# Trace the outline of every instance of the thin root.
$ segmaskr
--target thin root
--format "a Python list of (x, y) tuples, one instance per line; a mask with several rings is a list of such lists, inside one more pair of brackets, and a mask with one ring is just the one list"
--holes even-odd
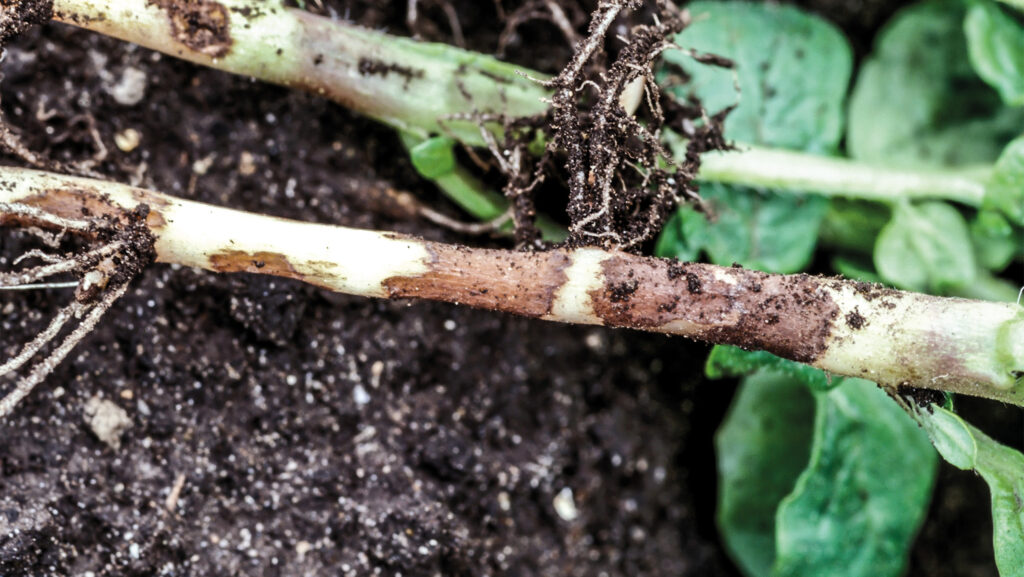
[[(84, 316), (80, 324), (46, 357), (35, 366), (30, 373), (17, 382), (13, 391), (0, 400), (0, 419), (7, 417), (20, 402), (62, 362), (74, 347), (93, 331), (105, 313), (127, 290), (129, 283), (126, 282), (107, 292), (99, 302), (84, 307), (76, 301), (61, 311), (70, 313), (69, 316)], [(49, 338), (41, 341), (40, 348), (52, 339), (61, 327), (57, 328)], [(32, 344), (40, 340), (38, 336)], [(60, 324), (66, 323), (66, 319)]]
[(38, 283), (44, 279), (63, 273), (81, 272), (96, 264), (102, 259), (123, 250), (125, 246), (123, 242), (115, 242), (90, 251), (82, 255), (65, 258), (49, 264), (37, 266), (23, 271), (11, 272), (0, 272), (0, 289), (8, 290), (21, 288), (31, 283)]
[(36, 207), (19, 203), (6, 203), (0, 202), (0, 215), (6, 215), (24, 218), (39, 224), (44, 224), (59, 229), (82, 233), (88, 233), (96, 227), (96, 221), (80, 219), (71, 219), (58, 216)]
[[(0, 203), (0, 216), (15, 216), (14, 222), (55, 227), (107, 239), (105, 244), (80, 255), (58, 257), (36, 250), (31, 251), (17, 261), (36, 257), (46, 263), (23, 271), (0, 273), (0, 289), (65, 288), (75, 287), (74, 300), (58, 312), (46, 328), (22, 348), (19, 353), (0, 366), (0, 377), (4, 377), (20, 369), (58, 337), (72, 319), (80, 319), (79, 323), (15, 385), (13, 390), (0, 400), (0, 419), (9, 415), (20, 401), (24, 398), (59, 365), (75, 346), (93, 331), (105, 312), (125, 293), (131, 281), (156, 255), (153, 248), (154, 238), (144, 223), (150, 209), (145, 204), (124, 215), (124, 219), (117, 227), (105, 221), (79, 221), (56, 216), (35, 207), (13, 203)], [(78, 282), (45, 282), (49, 277), (74, 272), (80, 275)]]

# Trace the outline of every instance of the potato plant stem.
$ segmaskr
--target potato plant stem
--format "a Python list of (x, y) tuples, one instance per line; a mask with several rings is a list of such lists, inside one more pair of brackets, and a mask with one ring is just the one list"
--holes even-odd
[(424, 43), (393, 36), (286, 7), (278, 0), (54, 0), (54, 19), (134, 43), (205, 66), (315, 93), (409, 133), (423, 137), (444, 132), (470, 145), (483, 146), (477, 123), (464, 120), (444, 120), (453, 114), (470, 113), (528, 115), (544, 113), (546, 89), (516, 73), (519, 68), (484, 55), (441, 44)]
[(913, 170), (876, 166), (843, 158), (832, 158), (784, 150), (749, 146), (739, 143), (735, 151), (707, 153), (703, 157), (699, 176), (701, 180), (731, 184), (816, 193), (826, 196), (835, 196), (882, 202), (895, 202), (902, 199), (942, 198), (974, 207), (980, 206), (985, 195), (985, 182), (992, 168), (988, 166), (967, 170)]
[[(145, 222), (155, 237), (156, 260), (220, 272), (245, 272), (295, 278), (333, 291), (370, 297), (438, 300), (554, 321), (632, 328), (763, 350), (839, 374), (866, 378), (890, 387), (911, 386), (957, 392), (1024, 405), (1024, 308), (1012, 303), (992, 303), (908, 293), (868, 284), (806, 275), (772, 275), (756, 271), (658, 259), (595, 249), (559, 250), (533, 253), (471, 248), (427, 241), (404, 235), (306, 223), (221, 208), (112, 183), (15, 168), (0, 168), (0, 203), (30, 207), (61, 218), (81, 218), (81, 214), (118, 216), (144, 203), (151, 209)], [(25, 210), (16, 215), (0, 213), (0, 224), (26, 224)]]
[[(287, 8), (272, 0), (228, 0), (193, 2), (178, 0), (54, 0), (54, 17), (58, 20), (128, 41), (202, 65), (316, 93), (414, 135), (448, 134), (471, 146), (484, 145), (476, 124), (463, 118), (471, 113), (529, 116), (545, 113), (550, 92), (524, 76), (543, 79), (544, 75), (479, 54), (446, 45), (417, 42)], [(979, 206), (990, 166), (971, 171), (924, 171), (879, 167), (852, 161), (764, 148), (741, 147), (742, 151), (705, 155), (698, 178), (702, 180), (790, 190), (887, 202), (908, 198), (938, 198)], [(668, 135), (669, 144), (680, 144), (680, 138)]]

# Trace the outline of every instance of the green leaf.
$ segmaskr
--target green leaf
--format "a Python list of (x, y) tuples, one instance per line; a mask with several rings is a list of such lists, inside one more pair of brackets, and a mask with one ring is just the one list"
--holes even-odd
[[(696, 97), (711, 111), (740, 103), (726, 119), (725, 136), (741, 141), (828, 154), (836, 153), (842, 135), (844, 99), (852, 65), (851, 49), (836, 28), (791, 6), (737, 2), (698, 2), (687, 5), (694, 22), (675, 40), (682, 46), (727, 57), (736, 61), (736, 71), (701, 65), (680, 51), (667, 51), (663, 59), (685, 69), (692, 79), (684, 86), (673, 89), (679, 98)], [(809, 265), (828, 200), (808, 195), (781, 194), (705, 183), (700, 191), (713, 209), (712, 222), (689, 206), (681, 208), (667, 226), (657, 248), (659, 254), (692, 261), (705, 252), (713, 263), (736, 264), (773, 272), (795, 272)]]
[(805, 387), (782, 373), (766, 371), (745, 379), (715, 439), (720, 481), (718, 522), (726, 547), (745, 574), (752, 577), (769, 575), (775, 557), (775, 521), (778, 504), (792, 489), (800, 473), (808, 462), (813, 429), (814, 399)]
[(843, 378), (829, 376), (821, 370), (801, 363), (781, 358), (764, 351), (747, 351), (731, 345), (715, 345), (706, 361), (705, 372), (710, 379), (716, 379), (733, 376), (744, 376), (765, 368), (776, 374), (783, 375), (790, 380), (807, 386), (816, 391), (826, 391), (840, 384)]
[(711, 222), (691, 206), (683, 206), (670, 221), (657, 248), (659, 255), (678, 258), (682, 260), (693, 260), (702, 252), (706, 253), (712, 262), (723, 265), (740, 264), (746, 267), (772, 272), (789, 273), (801, 270), (809, 264), (816, 244), (820, 225), (828, 206), (828, 200), (818, 196), (766, 192), (715, 184), (706, 184), (701, 186), (701, 194), (712, 210), (716, 222)]
[(1004, 214), (1014, 223), (1019, 226), (1024, 226), (1024, 135), (1008, 145), (996, 164), (994, 172), (986, 188), (984, 206), (998, 210)]
[(1024, 577), (1024, 454), (1000, 444), (947, 410), (933, 405), (929, 410), (918, 410), (915, 415), (943, 458), (960, 469), (976, 471), (988, 483), (991, 493), (994, 531), (993, 540), (996, 561), (1001, 577)]
[(839, 256), (834, 256), (831, 262), (832, 268), (840, 274), (848, 278), (860, 281), (880, 284), (884, 284), (884, 280), (875, 271), (872, 265), (861, 257)]
[(887, 205), (876, 202), (838, 198), (833, 198), (821, 229), (821, 242), (827, 246), (867, 253), (871, 252), (879, 232), (891, 218), (892, 211)]
[(963, 28), (965, 4), (957, 0), (931, 0), (902, 9), (879, 34), (874, 53), (864, 62), (851, 97), (848, 124), (847, 148), (852, 158), (884, 164), (907, 166), (919, 165), (948, 166), (989, 163), (995, 160), (1006, 143), (1018, 135), (1024, 123), (1024, 109), (1005, 107), (995, 92), (976, 75), (970, 64)]
[[(693, 22), (675, 39), (679, 45), (703, 53), (712, 53), (732, 59), (736, 64), (735, 77), (733, 71), (699, 64), (680, 51), (666, 51), (663, 59), (682, 68), (692, 77), (686, 85), (674, 88), (675, 96), (683, 98), (694, 93), (710, 111), (740, 103), (725, 122), (725, 134), (729, 138), (753, 144), (763, 144), (826, 154), (836, 153), (843, 129), (843, 106), (852, 66), (852, 53), (843, 35), (831, 25), (794, 7), (775, 4), (739, 2), (692, 2), (688, 6)], [(736, 80), (740, 88), (740, 95), (735, 91)]]
[(681, 261), (697, 261), (704, 246), (700, 238), (690, 238), (694, 231), (702, 231), (705, 236), (708, 225), (706, 217), (689, 206), (682, 206), (677, 211), (668, 221), (658, 239), (655, 249), (655, 254), (662, 257), (668, 257), (677, 259)]
[(793, 492), (782, 501), (777, 512), (777, 555), (773, 576), (809, 576), (841, 574), (845, 577), (883, 577), (900, 575), (905, 567), (910, 544), (920, 525), (927, 507), (936, 471), (936, 455), (923, 431), (875, 384), (859, 379), (845, 379), (842, 385), (830, 392), (817, 394), (814, 439), (809, 467), (800, 475)]
[(1004, 12), (994, 2), (980, 1), (971, 7), (964, 23), (971, 63), (981, 78), (998, 91), (1005, 103), (1012, 106), (1024, 106), (1024, 27)]
[(962, 215), (950, 205), (940, 202), (929, 202), (916, 205), (904, 202), (895, 206), (892, 220), (885, 226), (879, 235), (874, 252), (875, 267), (883, 278), (900, 288), (917, 291), (940, 292), (969, 283), (976, 277), (976, 266), (968, 227)]
[(1013, 228), (999, 212), (982, 210), (976, 216), (970, 223), (970, 231), (977, 259), (980, 265), (990, 270), (1001, 271), (1007, 266), (1017, 252), (1024, 244)]
[(431, 137), (414, 146), (409, 150), (410, 158), (415, 169), (425, 178), (433, 180), (451, 173), (456, 169), (456, 162), (454, 150), (455, 141), (446, 137)]

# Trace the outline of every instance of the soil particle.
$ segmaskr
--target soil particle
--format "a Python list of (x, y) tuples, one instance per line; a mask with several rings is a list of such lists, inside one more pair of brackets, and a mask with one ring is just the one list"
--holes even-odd
[(120, 449), (122, 433), (130, 427), (132, 422), (125, 410), (109, 400), (94, 396), (86, 404), (83, 409), (85, 419), (90, 429), (98, 439), (114, 450)]
[[(687, 290), (692, 294), (701, 294), (702, 290), (702, 284), (699, 277), (695, 274), (689, 272), (686, 276), (687, 286)], [(759, 292), (758, 290), (753, 292)]]
[(888, 288), (883, 285), (869, 282), (854, 282), (853, 285), (855, 292), (864, 298), (867, 302), (872, 302), (877, 299), (892, 298), (892, 297), (899, 298), (900, 292), (894, 289)]
[(672, 260), (667, 260), (667, 266), (666, 270), (668, 279), (673, 280), (685, 274), (685, 267), (675, 259), (670, 259)]
[(222, 58), (230, 52), (233, 42), (230, 29), (231, 20), (227, 9), (221, 4), (213, 0), (192, 0), (185, 2), (173, 0), (147, 0), (148, 4), (162, 8), (168, 15), (172, 34), (177, 41), (194, 51), (213, 58)]
[(898, 391), (899, 395), (909, 400), (920, 407), (926, 409), (930, 412), (933, 404), (941, 406), (946, 402), (946, 397), (945, 393), (931, 389), (923, 389), (907, 386), (899, 386)]
[(22, 33), (32, 27), (50, 20), (53, 14), (52, 0), (6, 0), (0, 4), (0, 47), (10, 39)]
[(135, 67), (128, 67), (123, 71), (119, 80), (108, 88), (108, 92), (114, 99), (118, 103), (125, 106), (135, 106), (144, 99), (147, 82), (147, 78), (145, 72)]
[(639, 282), (634, 279), (612, 285), (609, 290), (609, 298), (612, 303), (625, 303), (629, 301), (631, 297), (637, 290), (639, 286)]
[(859, 313), (859, 307), (855, 307), (854, 311), (847, 314), (845, 318), (848, 325), (857, 331), (867, 325), (867, 319)]

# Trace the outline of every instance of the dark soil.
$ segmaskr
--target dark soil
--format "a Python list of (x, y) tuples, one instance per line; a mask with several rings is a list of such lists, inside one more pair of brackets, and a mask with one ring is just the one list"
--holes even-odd
[[(635, 332), (570, 327), (439, 304), (368, 300), (334, 295), (299, 283), (244, 275), (219, 275), (158, 265), (149, 268), (92, 334), (0, 429), (0, 576), (35, 575), (735, 575), (714, 529), (715, 477), (711, 438), (732, 396), (733, 383), (700, 381), (704, 346)], [(441, 240), (482, 243), (403, 217), (365, 188), (385, 184), (412, 191), (440, 209), (451, 210), (414, 175), (393, 132), (317, 98), (211, 71), (65, 26), (45, 25), (12, 41), (3, 68), (2, 109), (30, 148), (62, 162), (88, 162), (108, 177), (211, 203), (310, 221), (401, 231)], [(944, 467), (934, 507), (913, 557), (913, 575), (993, 575), (987, 491), (980, 479)], [(72, 296), (66, 291), (0, 294), (0, 357), (6, 358)], [(405, 2), (309, 0), (310, 7), (405, 35)], [(536, 54), (532, 37), (557, 37), (553, 24), (532, 21), (507, 47), (507, 58), (553, 72), (570, 54), (557, 44)], [(456, 4), (469, 47), (494, 52), (501, 30), (490, 2), (465, 0)], [(87, 422), (86, 404), (97, 395), (124, 409), (130, 422), (117, 447), (99, 440)], [(1004, 439), (1020, 429), (1020, 412), (968, 401), (964, 407)], [(451, 41), (442, 10), (423, 0), (421, 33)], [(1, 231), (0, 267), (35, 244), (23, 234)]]

